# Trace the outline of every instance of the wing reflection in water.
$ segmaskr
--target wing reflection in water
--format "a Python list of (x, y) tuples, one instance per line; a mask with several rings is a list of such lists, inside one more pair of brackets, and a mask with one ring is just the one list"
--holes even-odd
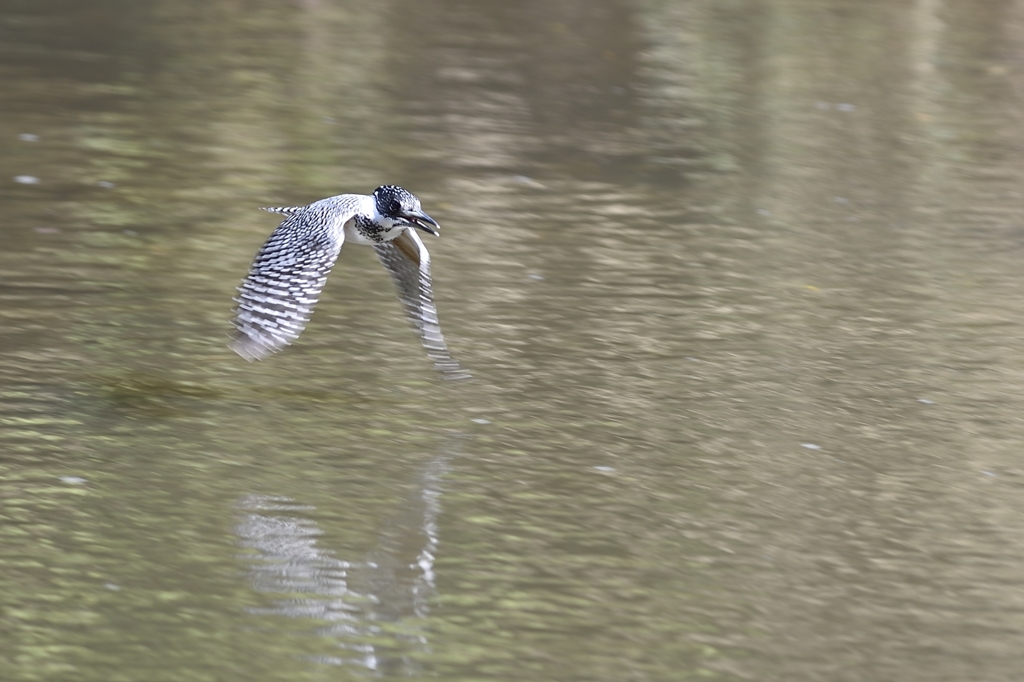
[(252, 551), (244, 556), (253, 590), (279, 596), (264, 607), (250, 609), (250, 613), (311, 619), (323, 625), (315, 635), (336, 640), (342, 652), (336, 656), (316, 656), (317, 662), (359, 666), (388, 675), (408, 675), (417, 672), (416, 654), (427, 652), (428, 643), (422, 620), (427, 614), (435, 589), (434, 563), (438, 544), (438, 518), (440, 511), (441, 480), (454, 453), (450, 452), (434, 459), (419, 472), (417, 484), (399, 513), (386, 524), (374, 549), (359, 561), (345, 561), (317, 543), (323, 532), (310, 517), (315, 510), (288, 498), (254, 495), (243, 498), (238, 504), (243, 514), (235, 529), (240, 545)]

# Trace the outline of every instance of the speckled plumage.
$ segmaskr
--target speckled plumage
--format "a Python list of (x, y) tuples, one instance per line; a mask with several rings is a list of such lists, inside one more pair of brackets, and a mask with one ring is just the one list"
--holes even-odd
[(429, 357), (445, 378), (461, 378), (469, 376), (450, 355), (441, 332), (433, 299), (429, 254), (414, 228), (436, 234), (436, 223), (421, 211), (418, 199), (403, 189), (392, 186), (382, 186), (371, 195), (338, 195), (301, 207), (276, 207), (264, 209), (287, 216), (259, 250), (246, 278), (239, 287), (234, 321), (235, 327), (231, 348), (248, 360), (258, 360), (286, 347), (300, 335), (311, 315), (325, 283), (346, 239), (373, 246), (396, 286), (405, 311), (418, 332)]

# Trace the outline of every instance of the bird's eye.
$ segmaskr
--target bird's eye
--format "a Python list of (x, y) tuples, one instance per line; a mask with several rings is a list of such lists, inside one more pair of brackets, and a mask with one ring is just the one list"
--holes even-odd
[(400, 213), (402, 206), (400, 201), (396, 200), (391, 200), (389, 205), (389, 209), (391, 213), (396, 214)]

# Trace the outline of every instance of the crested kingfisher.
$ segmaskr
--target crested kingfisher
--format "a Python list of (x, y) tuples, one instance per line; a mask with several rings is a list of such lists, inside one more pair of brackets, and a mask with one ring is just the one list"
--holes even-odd
[(450, 379), (469, 378), (468, 374), (450, 354), (441, 331), (434, 301), (429, 254), (417, 231), (439, 236), (438, 223), (422, 210), (420, 200), (404, 188), (384, 184), (370, 195), (344, 194), (323, 199), (305, 206), (264, 208), (270, 212), (282, 214), (286, 217), (259, 250), (247, 275), (238, 289), (231, 348), (248, 361), (259, 360), (288, 346), (300, 335), (311, 315), (329, 274), (345, 241), (372, 246), (394, 283), (406, 314), (416, 329), (429, 357), (443, 377)]

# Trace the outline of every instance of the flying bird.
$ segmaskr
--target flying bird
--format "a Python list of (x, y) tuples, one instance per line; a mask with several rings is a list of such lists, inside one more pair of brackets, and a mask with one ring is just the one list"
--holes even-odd
[(417, 231), (439, 236), (439, 224), (423, 211), (419, 199), (402, 187), (383, 185), (370, 195), (344, 194), (322, 199), (306, 206), (264, 208), (287, 216), (259, 250), (247, 276), (238, 289), (231, 348), (248, 361), (259, 360), (290, 345), (301, 333), (313, 312), (316, 303), (345, 241), (372, 246), (393, 280), (406, 314), (416, 329), (429, 357), (443, 377), (451, 379), (466, 378), (470, 376), (450, 354), (442, 334), (434, 301), (429, 254)]

